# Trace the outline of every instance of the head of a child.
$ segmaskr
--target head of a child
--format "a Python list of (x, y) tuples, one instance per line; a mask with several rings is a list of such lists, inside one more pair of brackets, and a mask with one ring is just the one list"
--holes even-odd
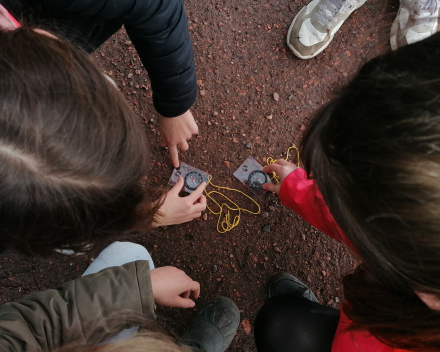
[(0, 244), (5, 247), (13, 247), (29, 253), (45, 253), (57, 248), (68, 248), (79, 250), (84, 246), (127, 229), (133, 220), (135, 209), (142, 199), (143, 193), (140, 184), (149, 159), (144, 137), (139, 122), (120, 92), (86, 56), (66, 42), (25, 28), (21, 28), (11, 32), (0, 32)]
[(376, 58), (365, 64), (352, 81), (311, 122), (303, 142), (303, 157), (308, 174), (315, 180), (335, 219), (358, 253), (362, 263), (358, 270), (344, 279), (345, 295), (351, 304), (345, 310), (355, 323), (355, 327), (366, 329), (384, 341), (398, 347), (416, 351), (438, 350), (440, 346), (440, 313), (430, 304), (431, 309), (418, 297), (425, 292), (440, 299), (440, 34)]
[(82, 345), (74, 343), (70, 345), (64, 346), (56, 350), (56, 352), (118, 352), (122, 350), (128, 352), (188, 352), (192, 350), (191, 348), (182, 344), (182, 343), (165, 332), (145, 332), (136, 334), (134, 337), (103, 344), (102, 345), (96, 344)]

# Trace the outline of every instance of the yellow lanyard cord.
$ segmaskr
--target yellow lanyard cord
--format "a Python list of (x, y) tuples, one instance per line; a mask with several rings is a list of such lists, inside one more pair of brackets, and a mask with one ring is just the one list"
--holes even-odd
[[(255, 215), (260, 215), (261, 209), (258, 203), (253, 199), (240, 190), (215, 185), (211, 182), (212, 176), (210, 175), (208, 179), (208, 184), (218, 189), (220, 189), (237, 192), (241, 194), (253, 202), (257, 206), (258, 210), (256, 213), (248, 209), (242, 208), (228, 197), (224, 194), (216, 190), (207, 192), (205, 188), (204, 192), (206, 196), (218, 206), (219, 210), (217, 213), (207, 205), (207, 209), (214, 215), (218, 215), (217, 230), (220, 233), (224, 233), (229, 231), (236, 227), (239, 224), (241, 216), (241, 212), (246, 212)], [(213, 194), (217, 194), (224, 198), (234, 206), (232, 206), (226, 203), (219, 204), (212, 196)], [(293, 149), (295, 149), (297, 153), (297, 159), (298, 167), (300, 164), (300, 160), (298, 148), (295, 146), (290, 146), (287, 151), (285, 160), (288, 160), (289, 156), (289, 152)], [(270, 157), (267, 160), (267, 166), (277, 161)], [(273, 172), (273, 177), (272, 179), (279, 183), (279, 178), (277, 174)], [(239, 213), (234, 216), (232, 221), (231, 211), (236, 211)], [(223, 219), (223, 213), (226, 208), (225, 214)]]
[[(207, 208), (213, 215), (218, 215), (217, 228), (218, 233), (224, 233), (233, 229), (239, 224), (240, 221), (241, 211), (256, 215), (260, 213), (261, 211), (259, 204), (249, 196), (239, 190), (215, 185), (211, 182), (212, 176), (209, 175), (208, 184), (218, 189), (222, 189), (237, 192), (243, 195), (249, 199), (258, 207), (258, 211), (256, 212), (240, 207), (233, 201), (224, 194), (217, 191), (216, 190), (207, 192), (205, 188), (205, 193), (206, 197), (213, 201), (219, 208), (219, 212), (215, 212), (208, 205)], [(211, 195), (213, 194), (218, 194), (224, 198), (234, 206), (231, 206), (226, 203), (219, 204)], [(233, 221), (231, 221), (231, 211), (238, 211), (238, 214), (234, 216)], [(224, 219), (222, 219), (224, 209), (227, 209)]]
[[(285, 160), (288, 161), (289, 157), (289, 153), (291, 149), (295, 149), (297, 153), (297, 165), (299, 168), (300, 164), (300, 160), (299, 151), (297, 147), (295, 146), (290, 146), (287, 151)], [(266, 161), (267, 165), (269, 165), (276, 162), (278, 160), (271, 157), (268, 157)], [(275, 173), (273, 173), (272, 180), (276, 181), (276, 183), (279, 183), (280, 181), (279, 176)]]

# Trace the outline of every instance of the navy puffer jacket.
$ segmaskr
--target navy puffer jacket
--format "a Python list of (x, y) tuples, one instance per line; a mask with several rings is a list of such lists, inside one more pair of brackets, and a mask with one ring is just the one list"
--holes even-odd
[(64, 37), (90, 53), (98, 47), (123, 25), (135, 47), (149, 75), (152, 84), (154, 105), (157, 111), (163, 116), (170, 117), (181, 115), (189, 109), (195, 101), (197, 93), (196, 79), (192, 45), (189, 35), (187, 20), (181, 0), (0, 0), (1, 4), (20, 22), (49, 30)]

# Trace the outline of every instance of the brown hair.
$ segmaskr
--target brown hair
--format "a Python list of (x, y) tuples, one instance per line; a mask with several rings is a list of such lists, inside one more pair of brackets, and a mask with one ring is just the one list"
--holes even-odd
[(357, 75), (312, 121), (303, 140), (302, 155), (309, 176), (314, 178), (335, 219), (355, 248), (363, 263), (354, 273), (344, 278), (345, 295), (350, 304), (343, 309), (353, 321), (352, 329), (366, 330), (389, 345), (414, 351), (435, 351), (440, 349), (440, 312), (429, 309), (414, 292), (419, 291), (440, 294), (440, 38), (438, 34), (423, 41), (402, 48), (374, 59), (364, 65)]
[[(0, 32), (0, 244), (19, 249), (24, 252), (41, 254), (57, 248), (69, 248), (75, 250), (84, 250), (84, 245), (89, 245), (130, 228), (134, 219), (135, 207), (144, 199), (140, 182), (145, 173), (149, 157), (139, 122), (119, 91), (85, 55), (67, 42), (36, 33), (30, 28), (20, 28), (11, 32)], [(156, 203), (148, 213), (150, 222), (158, 207)]]
[[(101, 326), (96, 326), (96, 331), (91, 334), (89, 332), (86, 344), (76, 342), (66, 343), (54, 351), (56, 352), (117, 352), (121, 351), (132, 352), (190, 352), (193, 350), (186, 345), (173, 333), (157, 323), (155, 320), (150, 320), (140, 315), (132, 314), (133, 312), (121, 313), (108, 317), (105, 323), (105, 329)], [(108, 336), (112, 337), (111, 332), (117, 334), (120, 330), (138, 326), (139, 330), (135, 335), (126, 337), (118, 341), (109, 341)], [(105, 331), (104, 336), (103, 338), (103, 331)]]
[(191, 352), (190, 348), (181, 344), (175, 339), (163, 333), (155, 332), (138, 334), (132, 338), (128, 338), (123, 340), (102, 345), (78, 345), (74, 344), (60, 348), (55, 352), (121, 352), (119, 351), (134, 352)]

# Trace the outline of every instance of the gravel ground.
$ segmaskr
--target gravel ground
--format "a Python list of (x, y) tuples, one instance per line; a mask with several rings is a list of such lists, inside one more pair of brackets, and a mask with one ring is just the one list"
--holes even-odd
[[(299, 60), (291, 53), (284, 41), (291, 19), (308, 1), (273, 1), (269, 2), (221, 0), (196, 1), (188, 0), (185, 4), (194, 46), (198, 77), (199, 97), (192, 111), (198, 122), (200, 134), (191, 140), (189, 152), (181, 153), (181, 160), (212, 174), (215, 184), (247, 191), (231, 174), (250, 155), (262, 163), (268, 157), (281, 158), (292, 144), (299, 145), (306, 126), (318, 108), (328, 101), (337, 89), (346, 82), (368, 58), (389, 50), (389, 29), (397, 10), (398, 0), (370, 0), (349, 18), (326, 50), (312, 60)], [(355, 267), (355, 261), (341, 245), (312, 227), (282, 205), (275, 194), (267, 194), (258, 200), (263, 212), (259, 215), (242, 214), (239, 226), (223, 235), (216, 231), (217, 217), (208, 212), (202, 218), (189, 223), (148, 232), (137, 229), (121, 235), (121, 240), (130, 240), (143, 244), (151, 253), (157, 266), (172, 265), (179, 267), (201, 283), (202, 294), (195, 309), (158, 308), (159, 320), (180, 335), (199, 306), (214, 296), (223, 295), (232, 298), (240, 308), (242, 323), (230, 351), (255, 351), (252, 329), (254, 319), (265, 298), (265, 284), (268, 278), (279, 271), (291, 272), (307, 283), (323, 304), (337, 307), (344, 298), (341, 286), (341, 277)], [(166, 150), (159, 146), (157, 115), (152, 106), (150, 82), (125, 31), (121, 30), (91, 57), (114, 79), (144, 124), (146, 137), (151, 147), (153, 157), (151, 175), (155, 186), (165, 186), (172, 171)], [(28, 293), (55, 287), (60, 283), (80, 276), (96, 253), (78, 257), (55, 256), (49, 259), (28, 258), (8, 250), (0, 258), (0, 280), (3, 288), (0, 303), (19, 300)], [(241, 205), (250, 206), (246, 201), (235, 195)]]

